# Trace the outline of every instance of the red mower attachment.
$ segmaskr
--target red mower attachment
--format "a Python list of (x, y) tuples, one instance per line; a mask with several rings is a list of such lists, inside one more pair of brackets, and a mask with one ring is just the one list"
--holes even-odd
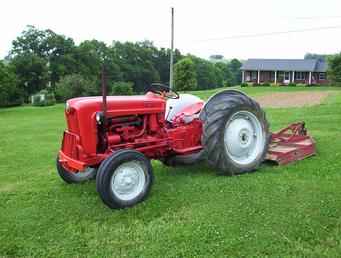
[(274, 161), (279, 165), (284, 165), (315, 155), (316, 153), (315, 141), (308, 135), (307, 130), (304, 122), (301, 122), (292, 124), (285, 128), (277, 132), (271, 134), (271, 142), (266, 156), (266, 160)]

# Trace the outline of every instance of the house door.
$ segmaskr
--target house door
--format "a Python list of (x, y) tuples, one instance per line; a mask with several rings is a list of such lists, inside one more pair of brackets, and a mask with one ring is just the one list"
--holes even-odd
[(284, 81), (282, 81), (286, 84), (289, 84), (290, 82), (290, 72), (284, 72)]

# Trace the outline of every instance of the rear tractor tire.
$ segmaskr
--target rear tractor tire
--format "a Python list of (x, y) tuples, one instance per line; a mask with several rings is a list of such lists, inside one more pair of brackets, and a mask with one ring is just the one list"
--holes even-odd
[(59, 161), (59, 159), (57, 156), (56, 164), (57, 170), (59, 175), (66, 183), (71, 184), (81, 183), (92, 179), (96, 178), (97, 169), (92, 167), (89, 167), (87, 168), (83, 171), (77, 172), (77, 173), (69, 171), (65, 168), (63, 166)]
[(235, 175), (242, 174), (256, 170), (263, 161), (267, 152), (270, 138), (269, 125), (266, 119), (265, 113), (260, 107), (258, 103), (243, 93), (235, 90), (227, 90), (219, 93), (210, 98), (201, 112), (200, 117), (203, 122), (203, 133), (202, 140), (208, 163), (218, 170), (218, 174), (231, 175)]
[(99, 168), (96, 180), (96, 187), (101, 199), (109, 208), (116, 209), (124, 208), (133, 206), (138, 203), (143, 201), (149, 194), (153, 181), (153, 176), (152, 167), (149, 159), (148, 159), (140, 152), (133, 150), (120, 150), (115, 152), (105, 160), (102, 163)]

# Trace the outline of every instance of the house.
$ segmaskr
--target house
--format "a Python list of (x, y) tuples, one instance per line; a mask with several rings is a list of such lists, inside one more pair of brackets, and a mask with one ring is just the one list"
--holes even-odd
[(328, 83), (326, 71), (327, 71), (327, 65), (326, 61), (317, 59), (249, 59), (241, 66), (242, 76), (242, 82), (259, 84), (267, 82), (269, 83), (280, 84), (299, 83), (311, 85), (312, 84), (324, 84)]

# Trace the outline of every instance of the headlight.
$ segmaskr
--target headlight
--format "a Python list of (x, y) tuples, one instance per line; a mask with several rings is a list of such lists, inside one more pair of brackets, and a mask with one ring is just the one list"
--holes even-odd
[(95, 117), (98, 124), (101, 124), (103, 119), (103, 117), (102, 112), (97, 112)]
[(66, 102), (65, 107), (66, 114), (67, 113), (71, 113), (71, 108), (68, 102)]

